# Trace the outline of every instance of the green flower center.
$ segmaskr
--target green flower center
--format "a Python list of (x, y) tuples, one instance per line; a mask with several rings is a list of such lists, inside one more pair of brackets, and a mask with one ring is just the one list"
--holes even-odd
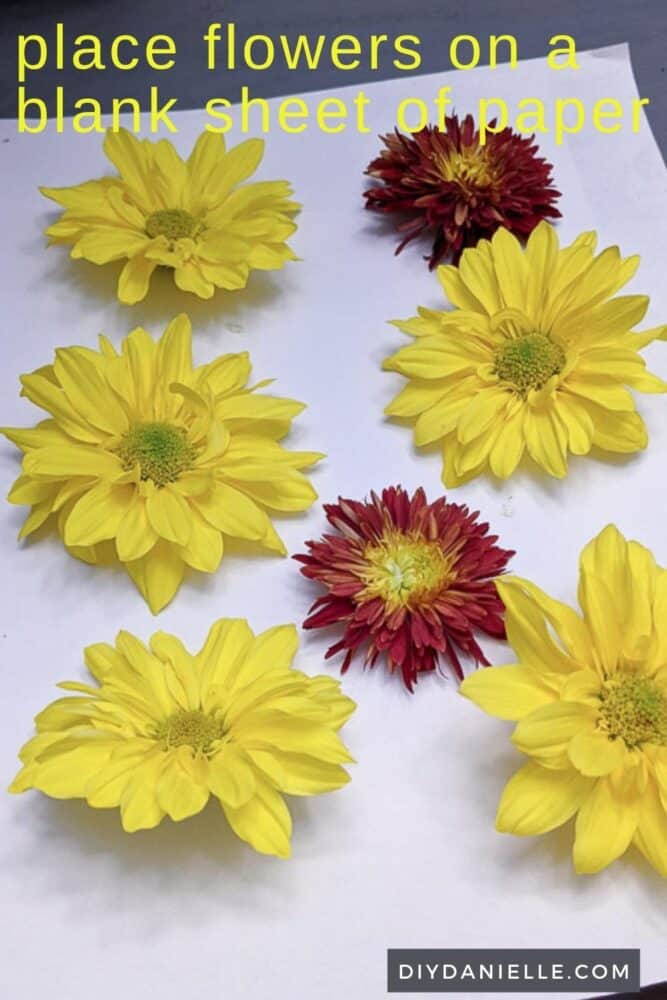
[(151, 480), (160, 487), (177, 480), (180, 474), (192, 467), (196, 454), (193, 445), (189, 442), (183, 429), (159, 422), (148, 422), (134, 425), (121, 441), (118, 452), (125, 468), (132, 469), (138, 462), (142, 480)]
[(380, 542), (369, 544), (366, 549), (364, 555), (368, 565), (363, 575), (366, 586), (359, 596), (366, 600), (379, 596), (388, 607), (417, 607), (428, 603), (453, 579), (452, 566), (453, 559), (444, 553), (439, 543), (399, 533), (386, 534)]
[(530, 333), (506, 341), (497, 351), (495, 357), (495, 373), (502, 380), (510, 383), (524, 397), (531, 389), (541, 389), (551, 377), (561, 371), (565, 363), (565, 354), (561, 347), (547, 336), (539, 333)]
[(147, 217), (145, 225), (146, 234), (152, 238), (162, 235), (166, 236), (170, 241), (182, 238), (195, 236), (200, 226), (200, 222), (187, 211), (179, 209), (158, 210)]
[(601, 727), (612, 739), (621, 738), (631, 750), (645, 743), (667, 745), (667, 698), (664, 693), (652, 679), (631, 673), (612, 678), (604, 684), (600, 696)]
[(221, 739), (225, 731), (222, 721), (206, 714), (200, 710), (178, 712), (173, 715), (162, 724), (157, 733), (157, 737), (165, 741), (166, 749), (173, 749), (183, 746), (190, 746), (193, 750), (203, 753), (210, 752), (214, 741)]

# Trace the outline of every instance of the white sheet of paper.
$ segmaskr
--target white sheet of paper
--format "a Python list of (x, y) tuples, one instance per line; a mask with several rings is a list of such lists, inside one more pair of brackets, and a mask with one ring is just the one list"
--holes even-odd
[[(82, 803), (0, 795), (0, 963), (3, 994), (16, 1000), (48, 996), (81, 1000), (157, 995), (163, 1000), (188, 997), (380, 1000), (385, 994), (386, 947), (641, 947), (644, 982), (665, 978), (665, 886), (635, 852), (596, 878), (575, 877), (570, 862), (571, 828), (534, 840), (499, 836), (492, 825), (502, 786), (521, 761), (509, 742), (510, 726), (490, 719), (461, 697), (453, 680), (427, 676), (411, 698), (382, 668), (366, 674), (353, 667), (344, 685), (360, 707), (344, 732), (358, 763), (346, 790), (314, 800), (292, 800), (295, 830), (290, 862), (264, 858), (234, 839), (214, 803), (191, 821), (129, 836), (122, 832), (117, 811), (93, 811)], [(247, 291), (202, 302), (158, 280), (146, 303), (128, 309), (115, 300), (116, 269), (70, 261), (64, 248), (45, 250), (42, 229), (54, 215), (36, 185), (69, 185), (107, 172), (100, 137), (69, 134), (16, 135), (15, 122), (1, 122), (4, 323), (0, 370), (3, 425), (31, 425), (43, 415), (18, 395), (18, 375), (50, 361), (55, 346), (93, 344), (102, 329), (116, 342), (138, 323), (158, 335), (172, 316), (186, 310), (194, 321), (196, 362), (230, 351), (250, 350), (256, 378), (276, 377), (276, 391), (310, 403), (287, 443), (328, 453), (313, 478), (323, 502), (340, 494), (358, 498), (391, 483), (425, 487), (430, 499), (442, 493), (439, 456), (416, 453), (409, 430), (385, 421), (382, 410), (403, 381), (380, 370), (381, 360), (407, 340), (385, 321), (414, 314), (417, 305), (442, 306), (439, 285), (415, 245), (393, 258), (394, 235), (362, 207), (363, 169), (380, 148), (375, 134), (391, 130), (397, 101), (406, 96), (432, 97), (440, 86), (451, 84), (459, 114), (475, 108), (478, 96), (499, 95), (514, 105), (522, 97), (619, 97), (627, 108), (637, 93), (625, 45), (582, 54), (580, 71), (556, 73), (540, 59), (508, 67), (400, 79), (368, 85), (370, 134), (269, 133), (261, 178), (289, 177), (304, 208), (293, 245), (303, 259), (279, 275), (254, 275)], [(318, 591), (302, 578), (291, 559), (229, 557), (216, 576), (190, 579), (169, 608), (154, 619), (124, 573), (92, 569), (68, 557), (55, 539), (20, 547), (14, 541), (25, 510), (0, 506), (2, 698), (0, 770), (7, 785), (16, 769), (16, 751), (32, 731), (31, 717), (56, 695), (56, 681), (84, 678), (81, 650), (87, 643), (112, 639), (121, 626), (145, 638), (162, 628), (198, 649), (211, 622), (221, 616), (246, 616), (255, 629), (302, 619)], [(627, 461), (573, 460), (565, 482), (522, 474), (499, 486), (484, 477), (450, 494), (484, 513), (505, 545), (518, 550), (512, 568), (562, 600), (575, 601), (578, 551), (609, 521), (651, 547), (662, 564), (667, 563), (665, 516), (667, 446), (664, 396), (642, 396), (638, 404), (651, 433), (648, 451)], [(605, 136), (587, 128), (558, 148), (550, 135), (539, 140), (562, 192), (561, 242), (595, 227), (602, 241), (644, 258), (631, 290), (652, 295), (648, 326), (667, 319), (664, 238), (667, 227), (667, 174), (646, 121), (639, 132)], [(325, 527), (321, 507), (278, 524), (291, 554)], [(329, 636), (305, 635), (297, 665), (311, 673), (337, 670), (322, 662)], [(177, 149), (187, 154), (204, 124), (202, 111), (178, 112)], [(7, 491), (20, 465), (14, 448), (0, 446), (0, 482)], [(644, 353), (652, 370), (667, 376), (667, 345), (656, 344)], [(509, 646), (484, 644), (496, 663), (514, 659)]]

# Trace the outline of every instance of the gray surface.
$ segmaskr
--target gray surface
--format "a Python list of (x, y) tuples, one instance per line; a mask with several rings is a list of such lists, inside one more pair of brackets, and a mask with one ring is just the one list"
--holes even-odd
[(241, 85), (248, 84), (256, 96), (273, 96), (314, 89), (398, 75), (388, 59), (378, 72), (361, 69), (342, 73), (329, 67), (313, 71), (289, 71), (279, 64), (267, 71), (250, 73), (246, 70), (210, 72), (205, 68), (202, 34), (210, 21), (236, 21), (239, 39), (254, 33), (278, 35), (353, 33), (361, 39), (373, 33), (416, 34), (422, 38), (422, 73), (447, 69), (449, 40), (457, 34), (473, 34), (481, 41), (493, 33), (511, 33), (518, 39), (521, 58), (543, 55), (553, 33), (572, 33), (581, 49), (629, 41), (640, 93), (651, 100), (647, 113), (664, 157), (667, 153), (667, 95), (665, 91), (665, 67), (667, 60), (667, 2), (661, 0), (564, 0), (560, 3), (543, 0), (349, 0), (175, 0), (68, 0), (0, 0), (2, 23), (0, 30), (0, 117), (16, 116), (16, 35), (34, 32), (53, 37), (55, 23), (61, 20), (70, 39), (80, 33), (95, 33), (105, 40), (127, 31), (143, 40), (156, 32), (174, 36), (178, 47), (176, 66), (168, 72), (78, 72), (70, 68), (60, 72), (47, 68), (31, 77), (30, 94), (49, 98), (58, 84), (65, 86), (68, 105), (79, 96), (93, 96), (107, 106), (112, 96), (139, 96), (156, 83), (167, 95), (179, 97), (178, 109), (201, 106), (209, 96), (223, 96), (236, 101)]

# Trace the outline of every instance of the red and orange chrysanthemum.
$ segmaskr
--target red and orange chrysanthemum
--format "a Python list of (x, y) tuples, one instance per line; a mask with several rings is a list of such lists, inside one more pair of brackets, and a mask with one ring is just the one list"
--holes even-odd
[(454, 115), (445, 119), (445, 132), (429, 125), (407, 137), (396, 131), (382, 137), (385, 148), (368, 166), (365, 174), (380, 182), (364, 192), (367, 208), (382, 213), (399, 214), (405, 219), (397, 228), (403, 238), (396, 250), (397, 254), (412, 240), (429, 231), (435, 236), (428, 264), (431, 269), (448, 256), (455, 265), (465, 248), (475, 246), (481, 238), (490, 238), (501, 225), (520, 237), (527, 237), (542, 219), (556, 219), (562, 214), (554, 206), (561, 193), (552, 184), (552, 165), (539, 155), (534, 137), (522, 137), (510, 128), (487, 135), (483, 146), (472, 115), (468, 115), (461, 121)]
[(496, 546), (497, 536), (488, 534), (489, 525), (478, 521), (478, 512), (470, 513), (467, 507), (448, 502), (444, 496), (429, 504), (421, 487), (411, 497), (401, 486), (384, 489), (380, 497), (372, 491), (370, 503), (340, 498), (337, 504), (323, 505), (327, 519), (334, 531), (307, 543), (308, 553), (296, 555), (303, 575), (324, 585), (328, 591), (314, 602), (303, 628), (311, 629), (343, 624), (344, 636), (327, 650), (327, 658), (346, 650), (341, 672), (346, 672), (357, 651), (366, 646), (365, 663), (372, 667), (383, 652), (390, 672), (398, 672), (411, 692), (421, 673), (435, 670), (441, 656), (449, 662), (459, 680), (463, 675), (458, 653), (469, 655), (477, 664), (489, 663), (472, 634), (476, 629), (494, 638), (504, 638), (503, 608), (493, 581), (504, 569), (513, 552)]

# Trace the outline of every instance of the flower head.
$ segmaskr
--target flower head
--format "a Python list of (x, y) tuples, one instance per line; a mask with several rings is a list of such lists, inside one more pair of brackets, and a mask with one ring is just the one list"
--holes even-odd
[(71, 256), (102, 264), (126, 259), (118, 281), (118, 299), (130, 305), (145, 299), (153, 272), (158, 265), (172, 269), (177, 287), (207, 300), (217, 288), (235, 290), (246, 286), (251, 269), (270, 270), (282, 268), (285, 262), (296, 258), (284, 241), (297, 229), (291, 218), (300, 206), (291, 200), (291, 188), (285, 180), (244, 183), (255, 172), (263, 156), (264, 142), (252, 138), (227, 151), (222, 135), (204, 131), (185, 162), (168, 140), (140, 140), (124, 129), (107, 131), (103, 149), (119, 174), (64, 188), (41, 188), (42, 193), (66, 209), (58, 221), (45, 230), (52, 243), (72, 245)]
[(120, 354), (101, 336), (99, 352), (78, 346), (57, 350), (54, 363), (22, 377), (23, 394), (50, 415), (33, 429), (5, 428), (1, 431), (25, 453), (22, 470), (9, 495), (10, 502), (32, 506), (19, 537), (27, 536), (51, 518), (70, 553), (92, 564), (120, 560), (155, 613), (165, 606), (179, 589), (187, 566), (204, 573), (215, 573), (223, 556), (223, 536), (245, 539), (284, 555), (286, 551), (266, 511), (303, 511), (318, 496), (301, 470), (323, 457), (317, 452), (288, 452), (278, 443), (304, 405), (293, 400), (256, 393), (266, 382), (249, 388), (250, 362), (246, 353), (224, 355), (201, 367), (192, 367), (190, 322), (185, 315), (173, 320), (157, 343), (140, 327), (125, 337)]
[(17, 793), (33, 788), (55, 798), (84, 798), (92, 808), (120, 808), (123, 828), (128, 832), (156, 827), (166, 815), (176, 822), (201, 812), (211, 795), (218, 799), (233, 831), (258, 851), (287, 858), (290, 852), (291, 817), (281, 794), (314, 795), (340, 788), (350, 780), (342, 765), (353, 761), (337, 734), (356, 706), (340, 692), (338, 683), (325, 676), (311, 678), (290, 667), (298, 645), (297, 629), (290, 625), (274, 627), (255, 637), (244, 619), (221, 619), (213, 625), (201, 650), (193, 656), (176, 637), (159, 631), (151, 637), (149, 649), (132, 634), (120, 631), (113, 646), (102, 642), (85, 649), (86, 663), (96, 685), (67, 682), (58, 685), (71, 693), (50, 704), (35, 718), (37, 733), (20, 751), (23, 766), (9, 790)]
[(560, 249), (554, 228), (543, 222), (531, 235), (524, 253), (517, 239), (504, 229), (463, 254), (459, 267), (441, 266), (437, 272), (454, 311), (419, 310), (419, 317), (394, 323), (416, 340), (386, 360), (384, 367), (408, 377), (409, 383), (387, 408), (387, 414), (415, 421), (414, 439), (418, 446), (440, 443), (444, 454), (443, 482), (448, 488), (459, 485), (487, 470), (504, 480), (514, 472), (525, 453), (547, 473), (560, 478), (567, 473), (567, 454), (585, 455), (595, 446), (605, 451), (627, 453), (646, 448), (647, 434), (629, 389), (650, 393), (667, 392), (667, 383), (647, 372), (639, 352), (656, 338), (665, 336), (667, 326), (633, 333), (649, 304), (646, 295), (613, 296), (634, 275), (639, 258), (622, 259), (614, 246), (595, 256), (595, 233), (581, 234), (570, 247)]
[(456, 265), (464, 248), (475, 246), (479, 239), (488, 238), (501, 226), (525, 238), (542, 219), (557, 219), (561, 214), (553, 205), (561, 194), (552, 186), (552, 165), (537, 155), (538, 149), (532, 138), (521, 137), (509, 127), (487, 137), (482, 146), (472, 116), (468, 115), (460, 122), (455, 115), (446, 119), (446, 131), (440, 131), (434, 126), (427, 126), (408, 137), (397, 132), (382, 137), (385, 148), (365, 171), (372, 178), (382, 182), (364, 191), (367, 208), (382, 213), (398, 214), (406, 220), (397, 228), (403, 238), (395, 253), (400, 252), (407, 243), (425, 233), (432, 233), (434, 238), (429, 264), (432, 269), (447, 256)]
[(421, 673), (435, 670), (440, 656), (448, 660), (458, 677), (463, 677), (458, 655), (461, 651), (479, 663), (488, 663), (472, 634), (475, 629), (495, 638), (504, 638), (503, 609), (492, 579), (502, 572), (513, 552), (496, 547), (497, 536), (487, 534), (489, 524), (477, 522), (478, 513), (470, 513), (467, 507), (447, 502), (444, 496), (429, 504), (421, 487), (411, 497), (400, 487), (389, 487), (365, 502), (339, 498), (338, 503), (323, 506), (333, 531), (318, 541), (307, 542), (308, 553), (294, 557), (303, 564), (302, 574), (324, 585), (327, 592), (314, 603), (304, 629), (343, 624), (344, 637), (327, 651), (327, 658), (345, 649), (344, 674), (358, 650), (366, 646), (366, 665), (373, 666), (380, 655), (385, 653), (389, 672), (399, 672), (407, 688), (412, 690)]
[(496, 584), (506, 607), (507, 636), (517, 654), (518, 664), (490, 668), (466, 679), (459, 690), (491, 715), (518, 722), (512, 742), (531, 759), (508, 783), (498, 810), (497, 829), (521, 835), (539, 835), (562, 825), (576, 815), (575, 868), (580, 873), (595, 873), (622, 855), (633, 842), (660, 873), (667, 878), (667, 570), (657, 566), (651, 553), (636, 541), (628, 541), (610, 524), (584, 549), (580, 561), (579, 598), (582, 614), (551, 598), (530, 582), (509, 576)]

